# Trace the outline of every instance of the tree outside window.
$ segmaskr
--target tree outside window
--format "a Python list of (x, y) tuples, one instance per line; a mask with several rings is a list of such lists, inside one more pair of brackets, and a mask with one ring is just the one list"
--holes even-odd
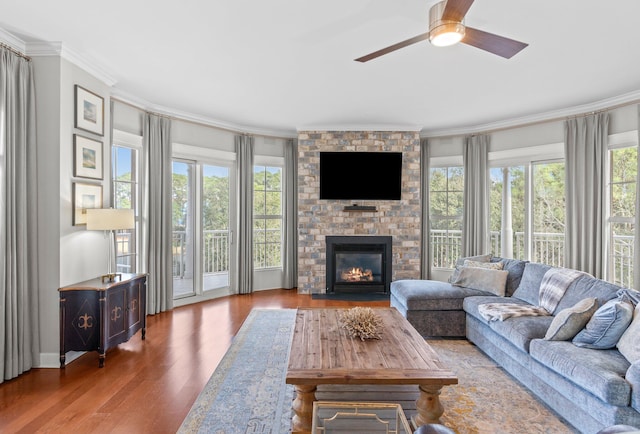
[[(137, 205), (138, 199), (138, 170), (137, 172), (138, 150), (122, 146), (112, 145), (112, 181), (113, 207), (116, 209), (133, 209), (136, 216), (138, 215)], [(120, 230), (116, 232), (116, 268), (117, 272), (133, 273), (137, 272), (137, 252), (136, 229)]]

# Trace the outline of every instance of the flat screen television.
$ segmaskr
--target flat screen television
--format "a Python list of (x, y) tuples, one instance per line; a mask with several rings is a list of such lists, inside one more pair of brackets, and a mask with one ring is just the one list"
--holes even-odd
[(402, 152), (320, 152), (320, 199), (347, 200), (401, 200)]

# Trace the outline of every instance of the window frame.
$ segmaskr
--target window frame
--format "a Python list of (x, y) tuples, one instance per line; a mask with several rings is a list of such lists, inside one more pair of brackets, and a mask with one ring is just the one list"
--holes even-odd
[[(129, 230), (117, 231), (116, 236), (120, 233), (132, 233), (132, 237), (133, 253), (130, 252), (125, 255), (118, 255), (119, 245), (117, 245), (116, 256), (116, 268), (118, 263), (118, 258), (125, 256), (132, 257), (130, 273), (140, 272), (143, 268), (140, 249), (141, 245), (141, 216), (142, 190), (143, 186), (141, 158), (143, 154), (142, 136), (137, 135), (114, 129), (112, 135), (110, 150), (110, 185), (111, 189), (110, 194), (110, 201), (113, 207), (116, 208), (116, 197), (117, 185), (125, 183), (131, 186), (131, 190), (133, 194), (131, 201), (134, 212), (135, 220), (135, 229)], [(117, 148), (123, 148), (132, 150), (131, 172), (133, 177), (135, 173), (135, 180), (126, 182), (117, 180), (116, 171), (116, 161), (115, 156)]]
[[(266, 202), (267, 193), (272, 192), (280, 192), (280, 214), (258, 214), (252, 213), (252, 228), (255, 234), (255, 224), (256, 220), (264, 220), (266, 225), (267, 220), (280, 220), (280, 238), (279, 242), (280, 248), (280, 256), (279, 265), (259, 266), (256, 265), (256, 245), (261, 244), (265, 246), (277, 243), (273, 242), (268, 242), (265, 237), (264, 242), (258, 242), (254, 236), (252, 249), (253, 253), (253, 257), (254, 271), (283, 270), (284, 264), (284, 242), (285, 220), (284, 216), (285, 204), (285, 162), (283, 157), (256, 155), (254, 158), (253, 172), (255, 177), (256, 168), (275, 168), (280, 169), (281, 176), (280, 185), (280, 190), (268, 190), (265, 188), (264, 193)], [(254, 188), (253, 192), (254, 200), (254, 204), (251, 210), (255, 210), (256, 190)], [(255, 178), (254, 180), (254, 187), (255, 187)]]

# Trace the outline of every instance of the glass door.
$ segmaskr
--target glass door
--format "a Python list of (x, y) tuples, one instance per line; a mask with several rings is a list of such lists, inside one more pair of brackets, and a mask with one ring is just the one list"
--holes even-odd
[(194, 275), (194, 214), (194, 183), (195, 161), (174, 160), (172, 164), (172, 222), (173, 286), (174, 299), (195, 294)]
[(231, 228), (231, 167), (203, 164), (202, 169), (201, 220), (202, 232), (201, 247), (203, 292), (221, 288), (226, 288), (230, 286), (229, 276), (230, 272), (231, 237), (232, 233)]

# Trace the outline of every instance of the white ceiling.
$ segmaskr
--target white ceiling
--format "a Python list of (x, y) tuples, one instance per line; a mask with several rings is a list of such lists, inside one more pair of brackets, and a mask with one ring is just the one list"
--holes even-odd
[(95, 2), (84, 0), (3, 1), (0, 27), (25, 42), (60, 42), (113, 78), (115, 95), (143, 102), (148, 108), (184, 114), (250, 132), (261, 131), (294, 136), (297, 128), (351, 129), (358, 126), (369, 129), (401, 128), (420, 129), (427, 135), (445, 134), (553, 116), (617, 102), (628, 102), (640, 98), (640, 0), (476, 0), (466, 16), (467, 25), (529, 43), (529, 47), (508, 60), (463, 44), (439, 49), (425, 41), (366, 63), (354, 62), (357, 57), (427, 31), (428, 9), (436, 0), (138, 0)]

